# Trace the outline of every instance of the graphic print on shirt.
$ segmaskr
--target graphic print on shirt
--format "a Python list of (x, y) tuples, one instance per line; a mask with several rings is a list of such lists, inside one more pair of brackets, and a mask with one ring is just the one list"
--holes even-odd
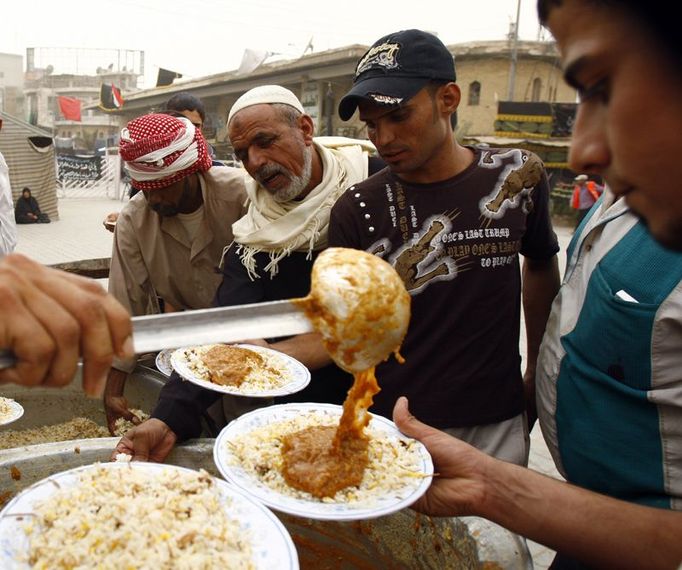
[(457, 262), (445, 254), (440, 236), (444, 233), (450, 231), (452, 226), (451, 219), (445, 215), (431, 217), (426, 220), (419, 235), (414, 238), (412, 242), (403, 246), (392, 255), (389, 260), (405, 284), (407, 291), (411, 293), (418, 293), (427, 286), (429, 282), (454, 279), (458, 273)]
[(487, 178), (486, 190), (478, 191), (472, 199), (447, 203), (465, 207), (440, 212), (429, 205), (413, 200), (399, 181), (385, 184), (384, 189), (391, 229), (390, 234), (371, 243), (367, 250), (391, 263), (403, 280), (408, 291), (413, 295), (420, 294), (432, 283), (452, 280), (470, 270), (496, 271), (517, 264), (525, 218), (533, 208), (533, 191), (542, 180), (543, 164), (533, 153), (512, 149), (497, 154), (483, 150), (479, 162), (493, 174)]
[(532, 190), (540, 182), (543, 171), (543, 164), (535, 154), (529, 154), (517, 149), (512, 149), (504, 153), (493, 154), (483, 150), (479, 163), (481, 167), (493, 169), (503, 167), (491, 193), (482, 199), (479, 206), (482, 218), (489, 224), (491, 220), (503, 218), (507, 209), (521, 207), (523, 212), (527, 214), (533, 210)]
[(431, 282), (454, 279), (462, 268), (458, 266), (458, 261), (448, 256), (444, 250), (441, 236), (449, 232), (452, 227), (452, 220), (457, 217), (458, 211), (430, 217), (424, 222), (420, 231), (416, 233), (410, 241), (391, 254), (391, 242), (387, 239), (378, 240), (368, 248), (369, 252), (384, 258), (394, 267), (405, 284), (407, 291), (412, 294), (420, 293)]

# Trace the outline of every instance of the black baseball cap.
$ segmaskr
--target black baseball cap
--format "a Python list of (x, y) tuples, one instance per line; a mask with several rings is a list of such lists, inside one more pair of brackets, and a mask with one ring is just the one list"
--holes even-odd
[(351, 118), (360, 100), (364, 99), (388, 106), (395, 106), (405, 102), (415, 95), (432, 80), (456, 81), (454, 58), (440, 39), (430, 33), (415, 29), (409, 29), (389, 34), (376, 41), (362, 57), (356, 67), (352, 88), (341, 100), (339, 106), (339, 115), (343, 121)]

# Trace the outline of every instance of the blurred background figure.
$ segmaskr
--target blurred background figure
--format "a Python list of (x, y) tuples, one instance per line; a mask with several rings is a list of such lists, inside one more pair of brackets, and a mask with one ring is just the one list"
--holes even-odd
[(14, 216), (14, 207), (12, 197), (11, 187), (9, 179), (9, 171), (3, 156), (0, 152), (0, 259), (13, 251), (17, 242), (17, 234)]
[[(165, 105), (165, 112), (175, 115), (177, 113), (189, 119), (195, 127), (202, 131), (203, 129), (206, 117), (204, 104), (199, 98), (188, 92), (180, 92), (170, 98)], [(215, 150), (208, 142), (207, 144), (211, 158), (214, 162), (214, 166), (222, 163), (215, 163)]]
[(17, 201), (15, 208), (15, 219), (17, 224), (46, 223), (50, 223), (50, 220), (47, 214), (42, 212), (36, 199), (31, 194), (30, 188), (24, 186), (21, 197)]
[(578, 214), (575, 227), (579, 226), (586, 215), (599, 198), (603, 191), (603, 187), (593, 181), (588, 179), (588, 175), (580, 174), (574, 178), (574, 188), (571, 201), (572, 208), (576, 210)]

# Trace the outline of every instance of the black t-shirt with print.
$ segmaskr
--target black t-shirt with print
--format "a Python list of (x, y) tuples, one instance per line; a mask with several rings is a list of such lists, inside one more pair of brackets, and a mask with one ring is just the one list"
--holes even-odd
[(518, 252), (533, 259), (549, 259), (559, 250), (548, 212), (548, 184), (543, 165), (537, 156), (527, 151), (515, 149), (472, 149), (476, 157), (467, 169), (449, 180), (432, 184), (407, 184), (386, 169), (349, 189), (332, 208), (328, 245), (362, 249), (381, 256), (392, 264), (403, 279), (412, 298), (412, 318), (401, 352), (406, 362), (401, 365), (393, 357), (376, 368), (381, 392), (375, 396), (371, 411), (390, 418), (395, 401), (401, 394), (409, 397), (412, 414), (438, 428), (480, 425), (502, 421), (523, 412), (524, 407), (519, 348), (521, 283)]

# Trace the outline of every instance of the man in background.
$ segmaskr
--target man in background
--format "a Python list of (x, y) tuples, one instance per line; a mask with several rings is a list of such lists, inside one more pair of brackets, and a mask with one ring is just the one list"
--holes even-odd
[[(188, 92), (180, 92), (171, 97), (165, 104), (163, 112), (172, 116), (180, 117), (184, 117), (191, 121), (195, 128), (201, 132), (203, 128), (206, 116), (205, 113), (205, 108), (201, 100)], [(105, 217), (103, 224), (105, 228), (113, 233), (119, 216), (119, 212), (112, 212)], [(212, 161), (212, 165), (216, 166), (222, 164), (214, 160), (216, 154), (210, 144), (206, 143)], [(138, 189), (132, 184), (129, 196), (131, 198), (137, 193)], [(128, 178), (126, 172), (124, 177)]]
[(576, 228), (580, 225), (586, 215), (597, 201), (603, 191), (603, 187), (598, 185), (594, 181), (588, 180), (588, 176), (584, 174), (580, 174), (574, 178), (574, 190), (572, 194), (571, 203), (572, 208), (577, 210)]
[[(213, 166), (203, 136), (189, 119), (162, 114), (149, 114), (131, 121), (121, 133), (120, 153), (135, 188), (141, 191), (123, 207), (115, 231), (108, 290), (135, 316), (160, 312), (159, 299), (175, 310), (200, 309), (210, 307), (221, 278), (219, 267), (224, 248), (232, 242), (232, 223), (244, 214), (246, 196), (242, 170)], [(110, 373), (104, 400), (110, 431), (119, 416), (135, 422), (123, 396), (123, 389), (128, 373), (135, 367), (135, 361), (117, 362)]]

